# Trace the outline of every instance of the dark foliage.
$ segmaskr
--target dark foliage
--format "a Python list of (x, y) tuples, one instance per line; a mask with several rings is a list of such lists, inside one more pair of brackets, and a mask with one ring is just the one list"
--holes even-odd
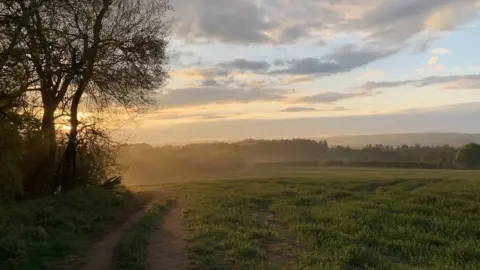
[(468, 168), (480, 168), (480, 144), (470, 143), (460, 149), (457, 154), (456, 159), (456, 163), (460, 165), (461, 166)]

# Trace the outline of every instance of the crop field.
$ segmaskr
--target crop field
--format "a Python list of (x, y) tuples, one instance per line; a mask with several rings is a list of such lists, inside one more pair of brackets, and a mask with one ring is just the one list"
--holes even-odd
[(218, 180), (179, 183), (173, 185), (185, 199), (185, 222), (191, 233), (187, 245), (193, 268), (198, 269), (480, 269), (480, 173), (473, 171), (370, 170), (354, 169), (340, 170), (290, 169), (278, 171), (242, 173), (220, 176)]

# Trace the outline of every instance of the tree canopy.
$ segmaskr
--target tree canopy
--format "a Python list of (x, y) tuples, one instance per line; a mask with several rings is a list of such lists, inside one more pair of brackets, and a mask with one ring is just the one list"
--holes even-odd
[(480, 168), (480, 145), (475, 143), (470, 143), (461, 148), (458, 152), (456, 158), (456, 163), (462, 166), (469, 168)]
[[(45, 195), (52, 194), (58, 189), (74, 189), (77, 184), (78, 144), (85, 141), (77, 138), (83, 134), (93, 134), (84, 131), (95, 126), (82, 122), (79, 116), (83, 110), (101, 111), (112, 106), (130, 109), (151, 105), (156, 91), (163, 86), (167, 75), (167, 36), (169, 32), (170, 23), (166, 15), (171, 8), (168, 0), (89, 0), (80, 2), (73, 0), (5, 0), (0, 3), (0, 114), (9, 116), (13, 110), (18, 117), (25, 114), (16, 107), (27, 108), (39, 122), (36, 140), (26, 152), (30, 160), (29, 170), (25, 172), (24, 179), (25, 188), (30, 192)], [(59, 129), (63, 125), (68, 126), (68, 133), (65, 139)]]

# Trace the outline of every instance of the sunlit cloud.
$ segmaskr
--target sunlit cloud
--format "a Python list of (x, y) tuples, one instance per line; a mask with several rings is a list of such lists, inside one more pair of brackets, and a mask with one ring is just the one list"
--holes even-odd
[(428, 61), (427, 64), (429, 65), (433, 65), (437, 64), (438, 60), (438, 57), (434, 56), (435, 57), (431, 57)]
[(450, 54), (451, 52), (450, 50), (443, 48), (436, 48), (432, 50), (431, 49), (430, 53), (436, 55)]

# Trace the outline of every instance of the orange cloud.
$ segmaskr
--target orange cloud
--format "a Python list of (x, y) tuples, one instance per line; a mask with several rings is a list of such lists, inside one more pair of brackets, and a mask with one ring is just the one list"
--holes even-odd
[(438, 61), (438, 57), (434, 56), (435, 57), (431, 57), (428, 61), (428, 63), (427, 61), (428, 65), (435, 65)]

